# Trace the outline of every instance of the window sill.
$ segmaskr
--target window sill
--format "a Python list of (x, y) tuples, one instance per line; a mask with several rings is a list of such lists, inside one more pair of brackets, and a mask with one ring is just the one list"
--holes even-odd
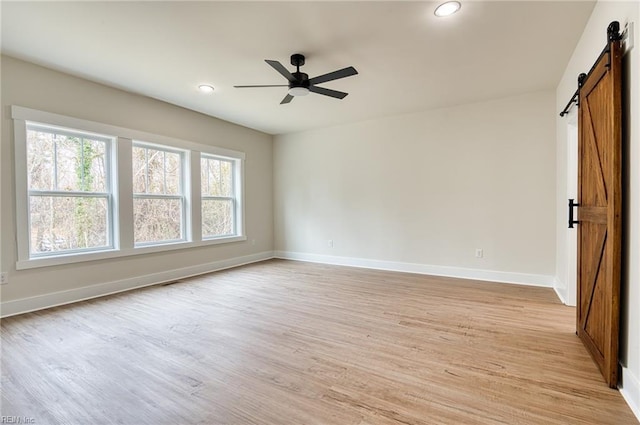
[(33, 258), (16, 262), (16, 270), (23, 270), (44, 267), (94, 261), (116, 258), (172, 251), (177, 250), (246, 241), (247, 236), (229, 236), (193, 242), (191, 241), (183, 241), (168, 243), (160, 245), (144, 246), (125, 249), (116, 249), (81, 253)]

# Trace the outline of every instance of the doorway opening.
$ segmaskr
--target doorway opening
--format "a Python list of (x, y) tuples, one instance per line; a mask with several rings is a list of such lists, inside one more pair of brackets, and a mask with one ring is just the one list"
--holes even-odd
[[(567, 198), (577, 200), (578, 196), (578, 135), (577, 108), (572, 108), (567, 117), (567, 189)], [(567, 260), (566, 281), (565, 303), (570, 306), (576, 306), (577, 288), (577, 228), (566, 228), (567, 251), (566, 256)]]

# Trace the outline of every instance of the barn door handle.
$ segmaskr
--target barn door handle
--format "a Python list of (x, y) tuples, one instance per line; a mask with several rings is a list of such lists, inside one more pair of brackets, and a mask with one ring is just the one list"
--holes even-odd
[(574, 207), (578, 207), (579, 205), (580, 204), (576, 203), (574, 199), (569, 199), (569, 203), (568, 208), (569, 206), (569, 212), (568, 227), (570, 228), (574, 228), (574, 224), (578, 224), (579, 222), (580, 221), (574, 219)]

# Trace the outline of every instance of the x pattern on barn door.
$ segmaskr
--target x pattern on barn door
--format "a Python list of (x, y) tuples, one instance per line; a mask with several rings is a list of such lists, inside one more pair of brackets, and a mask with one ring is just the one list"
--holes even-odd
[(621, 73), (621, 46), (617, 23), (612, 23), (608, 30), (608, 45), (586, 78), (582, 79), (579, 91), (579, 114), (578, 195), (579, 215), (578, 238), (577, 334), (594, 359), (609, 386), (616, 387), (618, 374), (618, 348), (621, 260), (621, 201), (622, 197), (621, 174), (621, 130), (622, 126)]

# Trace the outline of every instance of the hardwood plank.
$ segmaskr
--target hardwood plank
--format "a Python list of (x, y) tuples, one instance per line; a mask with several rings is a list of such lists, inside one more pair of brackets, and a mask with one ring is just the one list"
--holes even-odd
[(638, 423), (618, 392), (607, 388), (589, 356), (574, 333), (574, 309), (560, 305), (551, 289), (274, 260), (185, 280), (172, 285), (153, 287), (2, 320), (2, 415), (32, 416), (38, 424), (293, 424), (386, 425), (411, 424), (633, 424)]

